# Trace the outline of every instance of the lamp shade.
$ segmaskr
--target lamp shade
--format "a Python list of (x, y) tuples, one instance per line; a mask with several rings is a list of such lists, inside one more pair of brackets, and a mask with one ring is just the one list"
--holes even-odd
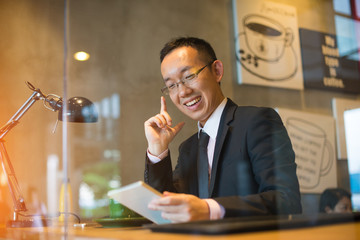
[[(67, 103), (66, 117), (68, 122), (83, 122), (87, 123), (96, 122), (98, 121), (98, 114), (95, 106), (91, 101), (86, 98), (82, 97), (73, 97), (68, 100)], [(58, 119), (62, 121), (63, 117), (63, 107), (59, 109), (58, 118)]]

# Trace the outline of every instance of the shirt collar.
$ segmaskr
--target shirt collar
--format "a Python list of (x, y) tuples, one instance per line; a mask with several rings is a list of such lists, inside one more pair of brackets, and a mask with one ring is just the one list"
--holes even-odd
[(220, 123), (221, 116), (227, 102), (227, 98), (224, 98), (224, 99), (214, 111), (206, 122), (203, 128), (201, 128), (200, 123), (199, 121), (198, 124), (198, 137), (201, 130), (205, 131), (212, 139), (216, 139), (217, 134), (219, 125)]

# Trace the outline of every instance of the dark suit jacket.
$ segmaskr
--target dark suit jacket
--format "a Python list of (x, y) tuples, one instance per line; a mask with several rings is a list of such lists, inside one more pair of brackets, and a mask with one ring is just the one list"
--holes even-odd
[[(295, 157), (289, 137), (279, 115), (272, 108), (248, 107), (239, 107), (229, 99), (221, 117), (217, 136), (209, 190), (209, 197), (215, 200), (225, 208), (225, 217), (278, 214), (296, 214), (302, 211), (300, 199), (299, 186), (296, 171)], [(196, 133), (181, 144), (179, 148), (179, 156), (176, 168), (172, 171), (170, 155), (156, 164), (152, 164), (146, 159), (145, 176), (145, 181), (159, 191), (170, 191), (198, 195), (197, 153), (198, 137)]]

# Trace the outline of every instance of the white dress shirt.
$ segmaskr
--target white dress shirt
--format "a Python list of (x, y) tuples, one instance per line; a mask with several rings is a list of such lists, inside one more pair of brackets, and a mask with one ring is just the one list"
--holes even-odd
[(210, 136), (209, 141), (207, 149), (209, 165), (209, 173), (211, 173), (212, 166), (215, 147), (217, 134), (220, 122), (221, 116), (226, 104), (228, 98), (224, 98), (224, 99), (212, 114), (203, 127), (200, 126), (200, 122), (198, 122), (198, 133), (199, 135), (201, 130), (205, 132)]

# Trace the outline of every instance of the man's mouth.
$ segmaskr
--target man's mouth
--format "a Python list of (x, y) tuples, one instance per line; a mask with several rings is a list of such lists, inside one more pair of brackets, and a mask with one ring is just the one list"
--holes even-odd
[(185, 106), (189, 107), (193, 106), (201, 100), (201, 97), (198, 97), (184, 104)]

